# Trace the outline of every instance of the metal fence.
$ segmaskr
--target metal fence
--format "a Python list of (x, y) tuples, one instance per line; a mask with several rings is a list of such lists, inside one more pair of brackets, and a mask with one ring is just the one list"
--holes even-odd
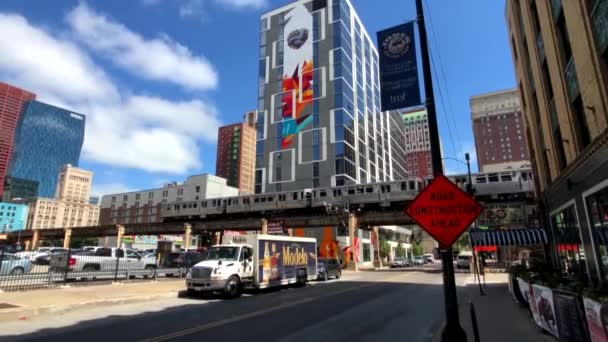
[(99, 248), (95, 251), (87, 251), (57, 248), (53, 248), (43, 252), (38, 251), (30, 252), (9, 253), (4, 251), (0, 251), (0, 291), (14, 291), (65, 286), (96, 285), (123, 282), (155, 280), (161, 277), (185, 277), (193, 263), (169, 263), (156, 256), (148, 257), (142, 256), (130, 250)]

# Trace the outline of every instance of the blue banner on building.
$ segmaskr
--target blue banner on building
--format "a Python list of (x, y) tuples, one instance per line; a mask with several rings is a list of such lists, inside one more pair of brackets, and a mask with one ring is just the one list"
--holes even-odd
[(412, 22), (390, 28), (377, 33), (379, 56), (379, 63), (381, 94), (381, 110), (383, 111), (410, 107), (420, 105), (421, 102), (414, 34), (414, 22)]

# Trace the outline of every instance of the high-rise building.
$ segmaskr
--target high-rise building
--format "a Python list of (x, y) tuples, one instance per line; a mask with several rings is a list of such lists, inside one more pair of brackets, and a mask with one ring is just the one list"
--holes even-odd
[(350, 2), (346, 0), (315, 1), (311, 0), (298, 0), (264, 14), (261, 18), (261, 40), (260, 45), (255, 186), (255, 193), (293, 190), (399, 179), (406, 177), (404, 165), (405, 153), (403, 149), (404, 125), (399, 112), (381, 112), (378, 67), (378, 51)]
[(198, 201), (210, 198), (239, 196), (239, 189), (227, 185), (226, 179), (211, 175), (204, 174), (190, 176), (182, 183), (174, 182), (165, 184), (162, 188), (104, 195), (101, 200), (101, 206), (100, 225), (131, 223), (161, 222), (161, 205), (168, 203), (174, 203)]
[(4, 83), (0, 82), (0, 195), (3, 194), (4, 185), (13, 147), (13, 142), (18, 120), (24, 103), (27, 101), (35, 99), (36, 95), (29, 92)]
[(77, 168), (67, 164), (60, 168), (56, 183), (56, 194), (55, 198), (36, 198), (29, 203), (29, 214), (27, 226), (30, 229), (65, 228), (97, 225), (99, 220), (100, 210), (100, 206), (89, 204), (89, 196), (92, 185), (93, 173), (89, 171)]
[(408, 175), (417, 177), (421, 179), (425, 179), (433, 176), (432, 157), (428, 124), (428, 117), (426, 109), (417, 109), (403, 112), (403, 118), (405, 125), (405, 164)]
[(3, 202), (10, 202), (18, 199), (22, 200), (27, 201), (36, 197), (38, 192), (38, 182), (30, 180), (6, 176), (4, 180), (4, 191), (1, 198)]
[(29, 101), (24, 106), (15, 131), (14, 145), (8, 172), (10, 176), (38, 182), (38, 197), (52, 198), (55, 194), (59, 171), (65, 164), (78, 165), (81, 150), (84, 138), (85, 122), (85, 116), (37, 101)]
[(257, 113), (254, 109), (253, 111), (248, 111), (244, 116), (244, 123), (249, 126), (254, 127), (255, 127), (257, 119)]
[(537, 191), (544, 207), (550, 232), (553, 263), (562, 270), (585, 274), (595, 282), (608, 280), (608, 246), (605, 234), (608, 224), (608, 27), (608, 0), (575, 1), (525, 0), (507, 0), (506, 17), (522, 110), (524, 114)]
[(216, 163), (216, 175), (226, 179), (229, 186), (235, 187), (245, 194), (252, 194), (254, 190), (255, 142), (256, 144), (256, 128), (245, 123), (239, 123), (220, 127), (218, 131), (217, 158)]
[(518, 90), (512, 89), (472, 96), (470, 100), (470, 104), (477, 156), (478, 167), (481, 172), (496, 172), (506, 170), (526, 169), (530, 168), (530, 164), (523, 117), (522, 117)]

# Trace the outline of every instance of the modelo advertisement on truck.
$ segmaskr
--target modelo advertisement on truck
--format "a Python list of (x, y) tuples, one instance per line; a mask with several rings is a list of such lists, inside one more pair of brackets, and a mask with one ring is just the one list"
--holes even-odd
[(265, 284), (271, 285), (284, 284), (290, 279), (296, 278), (298, 269), (306, 268), (308, 275), (315, 275), (317, 259), (315, 243), (303, 242), (267, 240), (260, 239), (258, 242), (259, 258), (258, 281), (260, 285)]

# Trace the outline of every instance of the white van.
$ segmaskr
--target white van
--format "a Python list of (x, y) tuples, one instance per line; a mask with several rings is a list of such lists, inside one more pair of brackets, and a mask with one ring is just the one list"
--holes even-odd
[(472, 252), (468, 251), (462, 251), (457, 257), (456, 267), (459, 268), (469, 268), (471, 264), (473, 256)]

